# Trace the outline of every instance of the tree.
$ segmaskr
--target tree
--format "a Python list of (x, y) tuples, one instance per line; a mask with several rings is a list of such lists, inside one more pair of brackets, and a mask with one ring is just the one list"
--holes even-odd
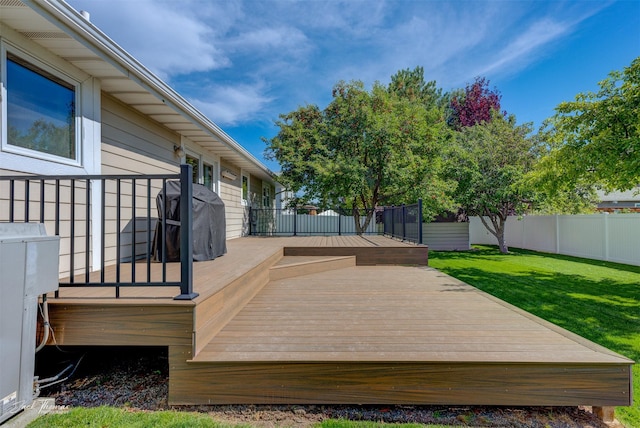
[(508, 253), (508, 248), (504, 237), (505, 223), (508, 216), (518, 212), (526, 206), (530, 196), (522, 183), (523, 177), (531, 168), (535, 159), (532, 151), (533, 141), (527, 136), (531, 131), (531, 124), (517, 125), (514, 115), (506, 117), (494, 110), (491, 120), (482, 122), (473, 126), (464, 127), (456, 133), (456, 137), (452, 146), (446, 157), (445, 176), (457, 183), (452, 195), (455, 200), (467, 214), (479, 216), (484, 225), (497, 239), (501, 252)]
[[(425, 211), (434, 214), (440, 211), (445, 200), (446, 185), (439, 179), (441, 130), (445, 127), (443, 111), (436, 107), (428, 108), (423, 104), (377, 83), (368, 92), (361, 81), (339, 82), (333, 89), (333, 100), (323, 111), (314, 105), (301, 107), (292, 112), (281, 115), (276, 124), (279, 128), (278, 134), (270, 140), (265, 139), (267, 156), (279, 162), (282, 168), (280, 180), (291, 192), (302, 193), (305, 200), (314, 200), (321, 205), (351, 210), (355, 217), (358, 234), (367, 229), (372, 217), (374, 207), (384, 204), (397, 204), (423, 197), (426, 202), (423, 206)], [(359, 217), (360, 209), (368, 210), (363, 222)]]
[(427, 109), (443, 107), (448, 100), (447, 96), (443, 96), (442, 89), (438, 88), (435, 81), (424, 81), (424, 69), (418, 66), (414, 70), (406, 69), (401, 70), (391, 77), (391, 81), (389, 85), (389, 92), (413, 102), (421, 102)]
[(563, 180), (564, 186), (579, 187), (586, 185), (596, 185), (607, 190), (628, 190), (640, 184), (640, 56), (622, 71), (612, 71), (607, 78), (599, 83), (600, 90), (596, 93), (589, 92), (577, 94), (574, 101), (561, 103), (556, 108), (556, 113), (549, 121), (544, 131), (549, 147), (546, 157), (539, 167), (540, 174), (547, 174), (548, 181)]
[(534, 150), (536, 161), (534, 167), (526, 176), (523, 182), (533, 193), (531, 211), (541, 214), (579, 214), (592, 213), (597, 203), (597, 197), (595, 185), (584, 177), (574, 177), (574, 179), (566, 179), (570, 174), (565, 163), (557, 161), (558, 152), (553, 150), (554, 145), (549, 143), (551, 138), (548, 132), (541, 131), (533, 137), (537, 142)]
[[(464, 128), (491, 121), (493, 116), (493, 111), (500, 111), (500, 104), (501, 96), (498, 90), (489, 88), (489, 81), (483, 77), (476, 77), (474, 83), (466, 86), (463, 94), (462, 91), (455, 92), (451, 97), (449, 123), (451, 127), (457, 130)], [(506, 116), (504, 112), (501, 115)]]

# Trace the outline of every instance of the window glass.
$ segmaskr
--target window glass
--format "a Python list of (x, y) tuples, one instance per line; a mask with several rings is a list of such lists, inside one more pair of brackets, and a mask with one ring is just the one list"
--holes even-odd
[(192, 166), (192, 179), (193, 183), (199, 183), (199, 176), (200, 178), (199, 169), (199, 158), (187, 154), (186, 157), (186, 163)]
[(270, 187), (267, 185), (263, 185), (263, 207), (268, 208), (271, 206)]
[(8, 55), (6, 62), (7, 116), (7, 130), (8, 144), (69, 159), (76, 159), (75, 114), (75, 90), (73, 86), (29, 63), (12, 55)]
[(242, 198), (244, 201), (248, 201), (249, 200), (248, 193), (248, 177), (243, 175), (242, 178)]
[(209, 164), (205, 163), (203, 163), (203, 183), (206, 187), (210, 189), (215, 190), (213, 187), (213, 166)]

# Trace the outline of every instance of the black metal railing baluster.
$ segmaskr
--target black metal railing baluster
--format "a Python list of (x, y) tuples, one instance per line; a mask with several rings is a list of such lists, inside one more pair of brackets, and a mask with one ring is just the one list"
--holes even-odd
[(137, 240), (136, 231), (137, 233), (136, 226), (136, 180), (135, 178), (131, 180), (132, 190), (132, 226), (131, 249), (131, 281), (134, 285), (136, 282), (136, 246)]
[[(55, 236), (60, 236), (60, 180), (56, 178), (55, 183), (55, 206), (54, 210), (55, 222), (54, 227), (55, 231), (54, 232)], [(54, 297), (59, 299), (59, 287), (55, 290)]]
[(74, 268), (75, 250), (75, 180), (71, 180), (70, 185), (70, 250), (70, 262), (69, 266), (70, 270), (70, 281), (72, 285), (75, 281), (75, 272)]
[(100, 276), (102, 284), (105, 282), (105, 260), (106, 256), (105, 252), (106, 244), (106, 183), (106, 179), (103, 178), (101, 181), (101, 242), (101, 246), (100, 253), (101, 251), (100, 261), (101, 271)]
[(146, 213), (147, 211), (146, 220), (147, 235), (146, 246), (146, 281), (151, 283), (151, 179), (147, 178), (147, 193), (146, 197), (147, 201)]
[(166, 282), (167, 273), (166, 268), (167, 259), (166, 252), (167, 254), (166, 231), (167, 226), (166, 217), (166, 186), (167, 180), (163, 178), (162, 187), (162, 202), (161, 207), (162, 211), (160, 220), (162, 221), (161, 228), (160, 246), (162, 266), (162, 281)]
[(13, 223), (14, 221), (15, 206), (14, 208), (15, 201), (15, 182), (14, 180), (10, 180), (9, 197), (9, 222)]
[(40, 223), (44, 224), (45, 220), (45, 180), (41, 178), (40, 183)]
[[(120, 284), (121, 265), (120, 267), (121, 257), (121, 234), (120, 230), (121, 224), (121, 180), (118, 178), (116, 178), (116, 223), (115, 227), (116, 241), (116, 282)], [(116, 297), (119, 297), (119, 287), (116, 287)]]
[(90, 282), (90, 253), (91, 221), (90, 223), (91, 213), (91, 183), (88, 178), (85, 183), (86, 187), (86, 195), (85, 193), (86, 200), (85, 237), (85, 282), (88, 283)]
[(26, 179), (24, 189), (24, 221), (25, 223), (29, 222), (29, 217), (30, 187), (30, 181)]

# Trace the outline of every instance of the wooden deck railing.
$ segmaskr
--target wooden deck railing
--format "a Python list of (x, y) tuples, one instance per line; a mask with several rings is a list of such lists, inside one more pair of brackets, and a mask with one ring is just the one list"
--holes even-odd
[[(179, 174), (109, 176), (105, 175), (50, 176), (0, 176), (0, 222), (44, 222), (47, 232), (61, 237), (60, 265), (60, 287), (114, 287), (116, 297), (120, 297), (120, 288), (130, 286), (167, 286), (180, 287), (180, 293), (175, 299), (191, 300), (197, 296), (193, 291), (192, 203), (180, 204), (180, 281), (167, 280), (167, 255), (166, 230), (167, 222), (163, 221), (164, 213), (160, 216), (152, 200), (160, 193), (164, 195), (166, 181), (171, 180), (181, 180), (181, 200), (192, 201), (192, 173), (190, 165), (182, 165)], [(154, 257), (162, 266), (160, 279), (152, 279), (151, 268)], [(107, 281), (105, 277), (105, 267), (115, 265), (115, 281)], [(130, 275), (123, 275), (121, 267), (128, 263)], [(146, 270), (146, 274), (135, 273), (137, 268)], [(90, 275), (96, 271), (100, 272), (99, 280), (95, 280), (96, 275)]]

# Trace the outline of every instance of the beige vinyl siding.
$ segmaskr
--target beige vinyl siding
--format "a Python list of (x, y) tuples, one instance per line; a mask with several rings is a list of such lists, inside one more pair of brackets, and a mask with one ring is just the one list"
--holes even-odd
[[(73, 270), (76, 275), (85, 272), (86, 262), (85, 251), (87, 243), (86, 181), (76, 181), (74, 193), (76, 209), (72, 212), (71, 207), (71, 186), (69, 180), (61, 180), (59, 185), (60, 205), (59, 212), (58, 233), (60, 237), (60, 260), (59, 267), (60, 277), (70, 276), (71, 268), (71, 218), (74, 217), (74, 249)], [(15, 180), (13, 190), (14, 194), (13, 217), (14, 222), (39, 222), (43, 219), (47, 234), (53, 236), (56, 232), (56, 182), (49, 180), (44, 183), (44, 215), (42, 215), (41, 182), (37, 180), (29, 182), (29, 205), (25, 205), (25, 182)], [(9, 181), (0, 181), (0, 222), (6, 222), (10, 221), (11, 209), (9, 200), (11, 190)], [(0, 175), (26, 175), (10, 171), (0, 171)], [(25, 215), (28, 208), (28, 219)]]
[(228, 170), (236, 175), (236, 180), (230, 180), (220, 176), (220, 190), (219, 195), (222, 199), (225, 205), (226, 225), (226, 238), (231, 239), (243, 236), (246, 213), (245, 207), (242, 203), (241, 196), (241, 173), (240, 168), (235, 166), (224, 159), (220, 159), (220, 171)]
[[(173, 146), (181, 144), (179, 136), (125, 105), (104, 94), (102, 100), (102, 174), (110, 175), (161, 174), (178, 174), (180, 161), (173, 152)], [(120, 233), (120, 261), (129, 261), (133, 258), (146, 258), (150, 243), (153, 237), (157, 219), (156, 197), (161, 190), (162, 180), (152, 180), (151, 185), (151, 201), (148, 197), (147, 180), (136, 180), (135, 189), (135, 214), (133, 210), (133, 184), (131, 180), (121, 181), (120, 198), (120, 223), (117, 222), (117, 189), (115, 180), (105, 183), (105, 236), (104, 241), (106, 265), (114, 263), (117, 257), (117, 229)], [(148, 226), (146, 219), (149, 214), (152, 220)], [(135, 240), (133, 235), (135, 227)]]

